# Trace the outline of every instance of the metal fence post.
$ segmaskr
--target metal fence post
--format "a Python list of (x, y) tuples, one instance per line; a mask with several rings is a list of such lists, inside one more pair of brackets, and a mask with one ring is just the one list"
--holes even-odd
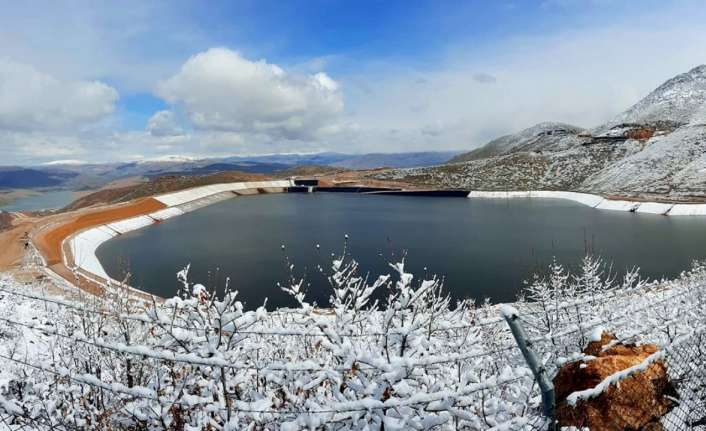
[(512, 307), (506, 306), (502, 306), (501, 313), (508, 324), (519, 348), (523, 355), (525, 360), (537, 381), (541, 391), (543, 411), (544, 415), (549, 419), (552, 427), (555, 425), (555, 393), (553, 384), (546, 371), (537, 357), (535, 353), (531, 348), (531, 344), (520, 321), (517, 310)]

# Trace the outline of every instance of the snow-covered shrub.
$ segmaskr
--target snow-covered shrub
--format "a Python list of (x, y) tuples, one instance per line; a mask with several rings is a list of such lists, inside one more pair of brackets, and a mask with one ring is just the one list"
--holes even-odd
[[(144, 303), (126, 289), (116, 288), (105, 298), (69, 302), (57, 299), (42, 300), (42, 285), (29, 292), (11, 279), (0, 276), (0, 317), (6, 326), (0, 349), (0, 423), (11, 429), (172, 429), (176, 430), (303, 429), (379, 430), (410, 429), (533, 429), (541, 425), (538, 389), (495, 305), (450, 302), (438, 277), (420, 281), (406, 271), (404, 261), (391, 263), (389, 273), (374, 278), (361, 274), (358, 264), (345, 254), (334, 259), (328, 272), (331, 308), (321, 309), (307, 302), (306, 280), (292, 276), (281, 288), (297, 300), (299, 307), (268, 312), (264, 306), (247, 311), (229, 286), (222, 295), (188, 280), (188, 267), (177, 275), (183, 287), (179, 295), (163, 302)], [(702, 316), (706, 267), (699, 263), (676, 280), (647, 284), (632, 271), (620, 280), (607, 274), (601, 262), (587, 257), (576, 275), (553, 263), (547, 276), (534, 279), (516, 307), (535, 348), (550, 371), (566, 361), (579, 358), (582, 347), (600, 328), (615, 333), (620, 341), (666, 342), (693, 327)], [(374, 301), (380, 291), (387, 292), (387, 300)]]
[(610, 273), (609, 268), (600, 258), (586, 256), (575, 274), (555, 262), (549, 268), (548, 274), (542, 277), (536, 275), (527, 286), (525, 295), (517, 305), (528, 333), (532, 336), (535, 349), (544, 354), (546, 368), (552, 370), (569, 360), (582, 358), (579, 353), (589, 342), (599, 339), (602, 332), (606, 331), (617, 336), (620, 342), (648, 342), (660, 345), (670, 342), (678, 335), (687, 332), (700, 324), (699, 318), (702, 304), (706, 304), (704, 289), (706, 282), (706, 265), (696, 261), (690, 270), (683, 273), (676, 280), (646, 281), (641, 279), (637, 269), (629, 270), (620, 278)]
[[(330, 270), (331, 308), (321, 310), (307, 303), (303, 280), (292, 279), (283, 289), (297, 299), (299, 308), (269, 312), (263, 307), (246, 311), (228, 286), (222, 296), (188, 280), (188, 267), (177, 275), (183, 286), (179, 295), (163, 302), (141, 303), (126, 289), (116, 289), (105, 300), (67, 307), (54, 304), (38, 318), (17, 322), (13, 348), (1, 353), (9, 358), (0, 389), (0, 407), (16, 426), (29, 425), (39, 428), (82, 429), (317, 429), (484, 429), (519, 418), (529, 421), (536, 412), (537, 397), (532, 391), (532, 379), (490, 305), (477, 309), (468, 301), (452, 305), (438, 278), (417, 281), (406, 269), (403, 261), (390, 264), (391, 273), (371, 279), (359, 273), (358, 263), (345, 254), (333, 260)], [(370, 299), (381, 290), (389, 294), (383, 305)], [(31, 333), (31, 347), (26, 343)]]

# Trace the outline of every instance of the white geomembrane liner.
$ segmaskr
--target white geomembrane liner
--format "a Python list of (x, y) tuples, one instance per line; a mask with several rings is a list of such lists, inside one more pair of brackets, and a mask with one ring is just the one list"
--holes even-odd
[(591, 207), (595, 207), (601, 203), (604, 198), (600, 196), (590, 194), (573, 192), (553, 191), (531, 191), (531, 197), (546, 198), (554, 198), (570, 200)]
[(155, 220), (148, 216), (144, 215), (130, 218), (105, 225), (121, 234), (140, 229), (140, 228), (148, 226), (155, 223)]
[(237, 183), (228, 183), (218, 184), (194, 188), (154, 197), (155, 199), (170, 207), (181, 205), (219, 193), (226, 192), (230, 192), (243, 189), (260, 187), (255, 184), (261, 184), (252, 182), (248, 183), (239, 182)]
[(580, 203), (589, 206), (594, 207), (598, 205), (605, 199), (601, 196), (583, 193), (555, 191), (471, 191), (468, 196), (470, 198), (538, 198), (565, 199)]
[(96, 249), (104, 242), (118, 235), (142, 228), (153, 224), (157, 221), (162, 221), (228, 198), (230, 193), (237, 190), (260, 188), (284, 188), (292, 186), (292, 182), (288, 180), (281, 180), (277, 181), (224, 183), (211, 185), (184, 190), (154, 197), (169, 207), (146, 215), (142, 215), (91, 228), (74, 236), (68, 240), (74, 259), (74, 264), (80, 268), (102, 278), (110, 279), (95, 254)]
[(161, 221), (165, 220), (184, 214), (183, 211), (176, 207), (170, 207), (155, 212), (148, 215), (153, 219)]
[(702, 216), (706, 215), (706, 204), (675, 204), (669, 212), (668, 215), (673, 216)]
[(471, 191), (468, 196), (470, 198), (487, 198), (491, 199), (502, 198), (515, 198), (513, 197), (522, 198), (530, 198), (530, 192), (526, 191)]
[(600, 196), (585, 193), (553, 191), (472, 191), (468, 194), (468, 198), (489, 198), (493, 199), (522, 198), (557, 198), (571, 200), (598, 209), (652, 214), (682, 216), (692, 215), (693, 216), (706, 216), (706, 204), (674, 204), (650, 202), (634, 202), (630, 201), (606, 199)]
[(69, 240), (69, 244), (74, 260), (76, 266), (100, 277), (110, 279), (96, 256), (95, 251), (101, 244), (117, 235), (116, 233), (108, 229), (103, 226), (99, 226), (82, 232), (76, 235)]
[(662, 215), (667, 214), (674, 205), (672, 204), (657, 203), (651, 202), (646, 202), (640, 204), (636, 211), (638, 213), (642, 213), (655, 214)]
[(623, 211), (627, 212), (634, 211), (640, 204), (639, 202), (616, 200), (605, 199), (595, 208), (600, 209), (618, 211)]

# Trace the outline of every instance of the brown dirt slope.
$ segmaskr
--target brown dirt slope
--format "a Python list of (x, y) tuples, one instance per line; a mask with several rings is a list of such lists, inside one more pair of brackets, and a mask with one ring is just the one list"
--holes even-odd
[(251, 174), (234, 171), (202, 176), (191, 176), (171, 175), (154, 178), (147, 182), (114, 188), (103, 189), (80, 198), (70, 204), (63, 210), (74, 210), (100, 204), (108, 204), (126, 202), (136, 199), (177, 191), (189, 188), (214, 184), (245, 181), (262, 181), (272, 178), (261, 174)]
[(35, 238), (35, 244), (47, 261), (48, 265), (53, 265), (62, 261), (61, 254), (61, 244), (63, 240), (73, 233), (93, 226), (108, 223), (127, 218), (150, 213), (165, 208), (164, 204), (152, 198), (144, 198), (128, 204), (116, 207), (97, 210), (72, 217), (68, 220), (56, 226), (38, 234)]
[(31, 228), (32, 222), (29, 221), (25, 222), (16, 222), (12, 228), (0, 232), (0, 270), (5, 270), (15, 266), (21, 262), (24, 251), (24, 244), (28, 241), (27, 234)]

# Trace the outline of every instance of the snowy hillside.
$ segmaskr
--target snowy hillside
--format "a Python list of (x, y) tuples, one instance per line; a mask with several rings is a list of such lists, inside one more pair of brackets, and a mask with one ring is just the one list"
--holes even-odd
[(450, 163), (465, 162), (494, 156), (503, 155), (513, 151), (539, 151), (548, 150), (555, 151), (569, 148), (580, 142), (578, 136), (584, 129), (567, 124), (546, 122), (535, 125), (518, 133), (504, 136), (494, 140), (479, 149), (459, 155), (450, 160)]
[(376, 178), (402, 180), (423, 185), (467, 188), (481, 190), (559, 189), (673, 200), (706, 200), (706, 64), (669, 80), (615, 119), (590, 131), (583, 131), (577, 127), (555, 123), (543, 123), (517, 133), (499, 138), (478, 149), (459, 156), (446, 165), (393, 171), (376, 174)]
[(685, 125), (691, 121), (695, 113), (706, 105), (706, 65), (700, 65), (685, 73), (679, 75), (665, 82), (643, 99), (610, 122), (609, 125), (625, 123), (635, 123), (642, 124), (661, 121), (669, 121)]
[(586, 179), (581, 185), (580, 189), (598, 192), (631, 195), (645, 194), (669, 196), (675, 198), (706, 198), (706, 126), (696, 126), (686, 125), (665, 136), (655, 137), (645, 142), (643, 149), (616, 162)]

